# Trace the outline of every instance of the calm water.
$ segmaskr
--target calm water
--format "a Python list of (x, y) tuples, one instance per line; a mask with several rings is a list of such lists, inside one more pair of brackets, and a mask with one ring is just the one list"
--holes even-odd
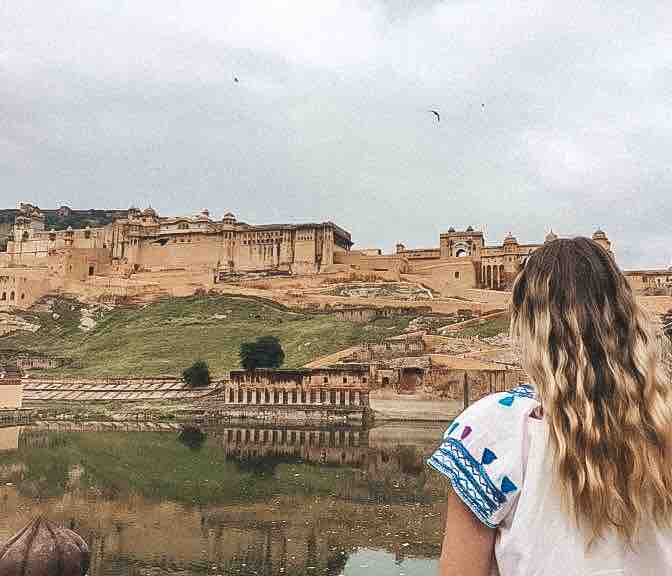
[(259, 428), (232, 427), (184, 430), (169, 428), (160, 431), (137, 428), (110, 431), (97, 424), (84, 430), (44, 426), (0, 429), (0, 542), (6, 540), (38, 513), (77, 530), (88, 542), (94, 554), (90, 576), (201, 575), (396, 575), (415, 576), (436, 574), (442, 534), (445, 482), (423, 464), (442, 434), (441, 426), (381, 426), (365, 432), (357, 429)]

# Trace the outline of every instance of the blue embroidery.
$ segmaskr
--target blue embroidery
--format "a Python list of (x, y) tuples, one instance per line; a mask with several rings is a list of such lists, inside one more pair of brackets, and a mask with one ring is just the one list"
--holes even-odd
[(515, 398), (515, 396), (511, 395), (503, 398), (499, 400), (499, 404), (509, 407), (512, 405)]
[(501, 491), (505, 494), (516, 491), (517, 490), (517, 486), (507, 477), (509, 476), (504, 476), (501, 483)]
[(497, 456), (492, 451), (485, 447), (481, 460), (482, 465), (487, 465), (497, 459)]
[(459, 423), (458, 421), (454, 421), (449, 428), (446, 433), (445, 436), (449, 436), (459, 425)]
[(508, 391), (507, 393), (516, 396), (525, 398), (536, 399), (536, 394), (534, 389), (532, 386), (525, 384), (526, 385), (521, 385)]
[(506, 496), (490, 479), (482, 464), (475, 460), (459, 440), (448, 438), (429, 460), (429, 464), (440, 472), (449, 477), (456, 492), (483, 523), (490, 527), (496, 527), (490, 520), (506, 501)]

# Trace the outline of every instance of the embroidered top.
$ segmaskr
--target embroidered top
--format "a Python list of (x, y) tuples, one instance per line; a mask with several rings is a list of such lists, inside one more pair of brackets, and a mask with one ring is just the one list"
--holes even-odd
[(448, 478), (455, 492), (482, 523), (497, 530), (493, 576), (638, 576), (646, 574), (672, 574), (672, 533), (660, 531), (653, 526), (645, 526), (640, 533), (641, 546), (635, 550), (626, 548), (615, 534), (606, 536), (587, 551), (585, 534), (563, 510), (557, 489), (552, 480), (553, 473), (548, 444), (548, 431), (544, 421), (533, 417), (532, 413), (540, 406), (532, 387), (525, 385), (503, 393), (492, 394), (476, 402), (461, 414), (447, 430), (440, 446), (427, 463)]

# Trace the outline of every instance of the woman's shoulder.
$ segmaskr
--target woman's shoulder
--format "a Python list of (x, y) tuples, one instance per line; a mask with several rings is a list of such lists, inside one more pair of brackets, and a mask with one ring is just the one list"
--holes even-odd
[(496, 526), (512, 508), (516, 501), (523, 478), (524, 462), (527, 456), (526, 431), (532, 412), (539, 406), (534, 389), (526, 384), (508, 391), (489, 395), (472, 404), (454, 420), (445, 433), (441, 444), (427, 463), (448, 478), (455, 491), (482, 522), (491, 527)]
[[(490, 394), (473, 403), (458, 416), (457, 420), (461, 419), (486, 418), (492, 417), (495, 412), (497, 416), (497, 421), (503, 419), (508, 420), (522, 416), (527, 415), (535, 409), (539, 404), (534, 388), (526, 383), (506, 391)], [(497, 422), (491, 422), (493, 425)]]

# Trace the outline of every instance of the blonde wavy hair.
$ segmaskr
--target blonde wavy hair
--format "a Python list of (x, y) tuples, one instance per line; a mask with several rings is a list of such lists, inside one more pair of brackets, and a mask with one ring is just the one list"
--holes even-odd
[(613, 530), (630, 546), (635, 545), (639, 529), (646, 522), (653, 522), (660, 528), (670, 527), (672, 518), (672, 396), (669, 376), (663, 367), (661, 341), (652, 321), (636, 300), (627, 281), (608, 252), (596, 243), (586, 238), (552, 240), (532, 254), (514, 283), (511, 307), (511, 334), (520, 347), (523, 366), (535, 386), (549, 430), (555, 475), (566, 511), (586, 532), (589, 545)]

